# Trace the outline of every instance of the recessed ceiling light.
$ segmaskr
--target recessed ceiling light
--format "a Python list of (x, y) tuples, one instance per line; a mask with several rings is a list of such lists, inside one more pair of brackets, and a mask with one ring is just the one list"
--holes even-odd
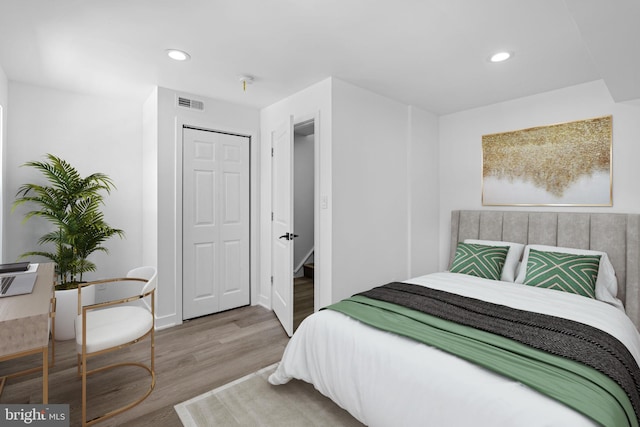
[(490, 61), (493, 62), (501, 62), (505, 61), (511, 57), (512, 55), (511, 53), (504, 51), (505, 52), (500, 52), (496, 53), (490, 57)]
[(185, 61), (190, 59), (190, 55), (187, 53), (183, 51), (175, 49), (168, 49), (166, 52), (169, 57), (177, 61)]

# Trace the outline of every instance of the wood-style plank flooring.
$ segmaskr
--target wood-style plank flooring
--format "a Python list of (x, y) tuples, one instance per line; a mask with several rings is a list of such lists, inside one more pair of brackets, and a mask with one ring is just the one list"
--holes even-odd
[[(173, 406), (280, 360), (288, 338), (272, 311), (253, 305), (188, 321), (182, 325), (156, 332), (156, 367), (157, 381), (155, 389), (147, 399), (136, 407), (104, 422), (98, 426), (182, 426)], [(95, 411), (88, 413), (91, 417), (97, 411), (108, 410), (141, 394), (147, 385), (149, 377), (142, 369), (125, 367), (97, 374), (89, 378), (89, 407)], [(81, 383), (76, 374), (76, 358), (74, 340), (60, 342), (56, 343), (56, 364), (50, 371), (49, 403), (69, 403), (71, 410), (71, 426), (80, 425), (80, 407)], [(0, 403), (41, 403), (41, 377), (36, 374), (9, 380), (0, 399)], [(100, 356), (89, 362), (89, 367), (120, 360), (122, 355), (130, 358), (148, 360), (148, 339), (116, 353)], [(20, 360), (0, 363), (0, 376), (37, 364), (41, 358), (29, 356)]]
[(314, 309), (314, 283), (313, 278), (303, 277), (298, 278), (294, 278), (294, 331), (296, 330), (304, 318), (313, 313)]

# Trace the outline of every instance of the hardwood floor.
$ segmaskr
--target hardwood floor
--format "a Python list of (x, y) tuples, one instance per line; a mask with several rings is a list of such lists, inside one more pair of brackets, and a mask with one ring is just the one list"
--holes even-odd
[(294, 331), (296, 330), (304, 318), (313, 313), (314, 309), (314, 283), (313, 278), (303, 277), (298, 278), (294, 278), (294, 314), (293, 325)]
[[(98, 425), (103, 426), (182, 426), (172, 406), (281, 360), (288, 338), (272, 311), (253, 305), (188, 321), (182, 325), (156, 332), (156, 387), (150, 396), (138, 406)], [(89, 394), (88, 407), (98, 411), (106, 411), (141, 394), (150, 379), (142, 369), (126, 367), (100, 373), (89, 378)], [(76, 375), (76, 357), (74, 340), (56, 343), (56, 362), (49, 375), (49, 403), (69, 403), (72, 426), (80, 425), (80, 380)], [(0, 399), (0, 403), (41, 403), (41, 377), (37, 374), (9, 380)], [(121, 355), (138, 360), (149, 360), (149, 341), (146, 340), (114, 354), (100, 356), (89, 362), (89, 368), (122, 359)], [(37, 365), (39, 357), (26, 357), (20, 360), (0, 363), (0, 375)]]

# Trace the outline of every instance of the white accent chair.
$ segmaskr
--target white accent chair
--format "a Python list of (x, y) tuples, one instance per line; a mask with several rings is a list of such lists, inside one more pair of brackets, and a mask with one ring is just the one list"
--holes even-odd
[[(123, 412), (142, 402), (154, 389), (156, 380), (154, 363), (155, 351), (154, 333), (155, 323), (155, 307), (156, 269), (152, 267), (141, 267), (129, 271), (125, 278), (115, 278), (84, 283), (78, 287), (78, 315), (75, 322), (76, 334), (76, 347), (78, 356), (78, 375), (82, 377), (82, 426), (88, 426)], [(87, 376), (102, 371), (121, 366), (137, 366), (146, 369), (151, 377), (151, 383), (145, 394), (134, 401), (97, 417), (87, 420)], [(88, 359), (94, 356), (121, 349), (142, 340), (150, 335), (150, 361), (148, 365), (141, 362), (122, 362), (99, 367), (89, 370), (87, 366)], [(132, 296), (82, 307), (81, 302), (82, 287), (93, 285), (103, 285), (118, 284), (122, 287), (127, 282), (135, 291), (130, 292)]]

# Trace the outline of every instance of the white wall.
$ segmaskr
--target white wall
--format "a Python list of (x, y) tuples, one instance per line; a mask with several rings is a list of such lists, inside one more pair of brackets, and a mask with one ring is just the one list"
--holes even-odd
[(6, 216), (4, 213), (4, 201), (6, 192), (5, 181), (4, 177), (6, 168), (5, 160), (7, 129), (6, 131), (8, 104), (8, 80), (1, 66), (0, 67), (0, 261), (5, 262), (4, 253), (6, 249), (7, 243), (6, 239), (4, 237), (6, 233)]
[(334, 253), (334, 301), (389, 281), (402, 280), (437, 271), (438, 265), (439, 208), (437, 202), (439, 194), (438, 119), (436, 115), (376, 94), (336, 79), (333, 88), (332, 110), (333, 114), (333, 184), (334, 204), (333, 231)]
[[(640, 101), (617, 103), (613, 101), (605, 85), (601, 80), (558, 90), (440, 117), (439, 123), (440, 135), (440, 189), (440, 268), (447, 268), (449, 250), (450, 212), (457, 209), (481, 209), (481, 139), (482, 135), (608, 115), (613, 115), (613, 207), (536, 207), (512, 208), (518, 210), (633, 212), (640, 212), (640, 199), (638, 191), (640, 176), (638, 161), (640, 154)], [(486, 209), (505, 209), (500, 207)]]
[[(150, 174), (158, 173), (154, 176), (157, 195), (150, 196), (152, 200), (157, 197), (157, 208), (145, 212), (145, 221), (153, 221), (155, 214), (157, 219), (157, 229), (148, 231), (150, 238), (148, 248), (153, 251), (154, 239), (157, 243), (158, 288), (157, 315), (157, 326), (160, 328), (182, 323), (182, 266), (181, 239), (182, 209), (180, 180), (182, 167), (181, 161), (182, 126), (186, 124), (207, 129), (229, 132), (251, 136), (251, 257), (252, 261), (251, 282), (252, 305), (258, 303), (258, 274), (260, 262), (258, 223), (260, 209), (259, 188), (260, 171), (259, 166), (260, 145), (258, 135), (260, 123), (259, 110), (159, 87), (145, 104), (145, 144), (152, 144), (154, 127), (157, 123), (156, 151), (151, 151), (143, 163), (147, 165)], [(176, 106), (176, 99), (178, 95), (204, 102), (205, 111), (189, 110)], [(157, 121), (154, 117), (154, 97), (157, 97)], [(155, 192), (153, 180), (145, 186)], [(145, 257), (154, 258), (145, 248)]]
[(143, 148), (142, 163), (142, 227), (142, 263), (146, 266), (158, 266), (158, 142), (158, 89), (156, 86), (143, 105), (142, 125), (143, 133), (142, 144)]
[(401, 103), (335, 79), (332, 90), (332, 135), (333, 227), (332, 234), (333, 248), (332, 297), (334, 301), (341, 299), (374, 286), (408, 278), (409, 234), (408, 220), (409, 216), (408, 159), (408, 143), (407, 106)]
[(438, 117), (434, 114), (409, 106), (409, 144), (407, 153), (408, 159), (409, 217), (409, 244), (410, 252), (409, 277), (414, 277), (438, 271), (439, 267), (439, 206), (438, 202), (440, 191), (439, 170)]
[(6, 186), (4, 213), (6, 217), (6, 252), (4, 257), (5, 261), (13, 261), (23, 252), (40, 249), (37, 243), (38, 238), (50, 230), (49, 223), (35, 217), (26, 224), (21, 223), (24, 213), (30, 209), (26, 204), (10, 213), (12, 202), (20, 185), (29, 182), (45, 182), (34, 169), (19, 166), (28, 161), (43, 160), (47, 152), (63, 158), (77, 168), (83, 176), (99, 171), (111, 177), (117, 189), (105, 197), (104, 215), (106, 221), (113, 227), (123, 229), (126, 234), (125, 239), (113, 238), (105, 243), (110, 254), (96, 253), (91, 258), (98, 266), (97, 272), (85, 274), (84, 280), (122, 275), (130, 269), (139, 265), (141, 260), (141, 148), (141, 106), (126, 100), (84, 95), (13, 82), (9, 83), (10, 110), (8, 114), (5, 174)]

